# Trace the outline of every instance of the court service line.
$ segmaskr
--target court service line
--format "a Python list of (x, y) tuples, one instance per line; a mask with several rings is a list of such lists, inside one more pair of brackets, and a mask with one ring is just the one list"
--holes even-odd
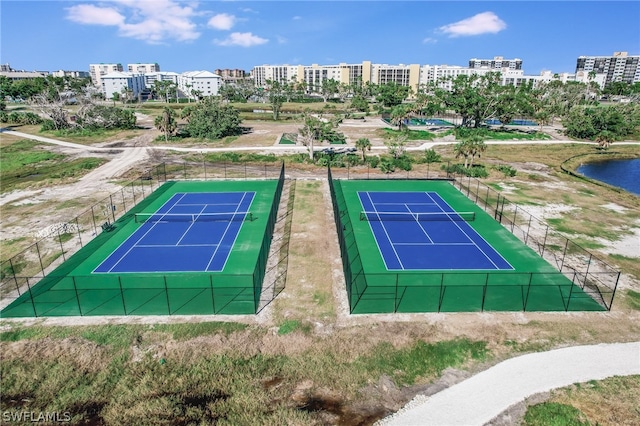
[[(403, 271), (405, 269), (403, 264), (396, 250), (385, 226), (380, 216), (375, 204), (372, 199), (368, 190), (366, 193), (368, 197), (374, 211), (377, 215), (381, 226), (387, 238), (396, 257)], [(379, 244), (377, 244), (380, 252), (384, 260), (384, 256), (381, 251)], [(373, 227), (370, 222), (370, 224), (373, 233)], [(385, 261), (385, 265), (389, 271), (389, 269)], [(376, 244), (377, 242), (377, 236), (376, 239)], [(374, 234), (375, 236), (375, 231)]]
[[(427, 237), (431, 243), (431, 245), (434, 245), (434, 242), (426, 230), (418, 220), (418, 216), (416, 211), (415, 214), (414, 218), (419, 227)], [(407, 210), (413, 215), (414, 215), (414, 213), (408, 205), (406, 202), (404, 205)], [(397, 244), (401, 246), (401, 243)], [(416, 203), (411, 203), (414, 204)]]
[[(223, 265), (222, 266), (221, 270), (224, 270), (229, 259), (231, 252), (231, 251), (235, 245), (236, 242), (239, 235), (244, 224), (244, 220), (246, 220), (246, 213), (250, 211), (250, 208), (255, 198), (255, 191), (248, 191), (244, 193), (246, 194), (251, 194), (251, 199), (248, 206), (243, 210), (245, 217), (241, 223), (240, 226), (237, 231), (233, 243), (232, 241), (231, 247)], [(240, 201), (242, 202), (238, 205), (241, 205), (243, 201)], [(222, 241), (221, 239), (220, 243), (221, 245)]]
[[(468, 235), (460, 226), (459, 224), (454, 221), (454, 223), (480, 251), (495, 267), (495, 269), (500, 270), (504, 270), (497, 265), (493, 260), (483, 249), (479, 247), (475, 240)], [(502, 256), (500, 252), (493, 247), (486, 239), (476, 231), (469, 225), (467, 224), (474, 232), (477, 236), (485, 242), (488, 246), (492, 248), (495, 253), (508, 265), (514, 270), (513, 266)], [(443, 199), (437, 194), (436, 194), (445, 206), (452, 210), (452, 213), (456, 211)], [(447, 213), (438, 202), (436, 202), (440, 208), (443, 212)], [(428, 193), (432, 200), (437, 201), (430, 195), (432, 194)]]
[(176, 243), (175, 246), (180, 246), (180, 242), (184, 239), (187, 234), (194, 225), (195, 224), (198, 217), (202, 214), (209, 204), (203, 204), (205, 205), (199, 204), (202, 205), (202, 206), (200, 211), (194, 219), (194, 220), (188, 227), (184, 232), (183, 234)]
[[(131, 247), (124, 253), (121, 256), (107, 272), (107, 273), (112, 272), (115, 267), (134, 249), (137, 245), (157, 224), (157, 222), (152, 224), (148, 230), (139, 238), (135, 241)], [(143, 227), (141, 227), (128, 237), (102, 262), (94, 269), (94, 273), (103, 264), (121, 247), (130, 240), (130, 238), (138, 232)], [(169, 211), (187, 194), (183, 193), (181, 197), (180, 197), (173, 203), (169, 209)], [(165, 207), (168, 203), (172, 201), (176, 194), (161, 206), (156, 211), (160, 210)], [(164, 214), (168, 214), (165, 211)]]
[[(215, 257), (229, 229), (234, 222), (231, 219), (227, 225), (220, 240), (209, 261), (206, 267), (205, 266), (205, 271), (209, 271), (209, 268)], [(234, 215), (238, 212), (247, 194), (246, 190), (243, 194), (242, 198), (239, 203), (237, 203), (236, 209)], [(227, 257), (228, 258), (233, 247), (232, 245), (229, 250)], [(238, 231), (237, 233), (239, 233), (239, 229)], [(224, 265), (222, 269), (224, 269)], [(237, 234), (236, 237), (237, 239)], [(235, 238), (234, 241), (235, 243)], [(226, 260), (225, 263), (226, 265)]]

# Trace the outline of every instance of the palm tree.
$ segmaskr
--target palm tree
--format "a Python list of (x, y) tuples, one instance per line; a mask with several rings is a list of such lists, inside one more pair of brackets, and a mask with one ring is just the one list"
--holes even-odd
[(454, 151), (455, 157), (456, 159), (462, 157), (464, 157), (465, 160), (464, 165), (465, 168), (468, 168), (468, 159), (470, 155), (470, 147), (471, 149), (469, 142), (466, 140), (462, 140), (454, 145)]
[(367, 138), (359, 138), (355, 143), (355, 145), (357, 149), (362, 151), (362, 159), (364, 163), (366, 159), (365, 151), (371, 151), (371, 143), (369, 139)]
[(168, 142), (168, 137), (174, 133), (177, 128), (177, 123), (175, 118), (175, 114), (174, 110), (168, 107), (164, 107), (162, 115), (156, 117), (154, 124), (156, 128), (164, 133), (165, 138), (165, 142)]
[(606, 130), (599, 133), (595, 140), (598, 143), (598, 147), (602, 149), (606, 149), (612, 144), (614, 140), (614, 136), (611, 131), (606, 131)]

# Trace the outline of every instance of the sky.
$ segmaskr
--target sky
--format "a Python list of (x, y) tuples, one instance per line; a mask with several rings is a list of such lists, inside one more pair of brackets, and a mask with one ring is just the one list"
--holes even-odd
[(520, 58), (526, 75), (536, 75), (545, 69), (554, 72), (575, 72), (577, 56), (612, 55), (614, 51), (627, 51), (631, 55), (640, 55), (640, 1), (442, 1), (278, 1), (84, 0), (64, 1), (0, 0), (0, 64), (8, 63), (15, 69), (49, 71), (64, 70), (87, 71), (91, 63), (121, 63), (125, 69), (129, 63), (158, 63), (161, 70), (179, 72), (230, 68), (250, 71), (255, 65), (330, 65), (342, 63), (360, 63), (365, 60), (385, 64), (455, 65), (467, 66), (470, 58), (489, 59), (499, 55), (507, 59)]

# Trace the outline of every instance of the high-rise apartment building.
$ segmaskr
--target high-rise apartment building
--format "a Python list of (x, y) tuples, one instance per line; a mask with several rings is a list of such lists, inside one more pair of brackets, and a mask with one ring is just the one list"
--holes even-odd
[(123, 68), (121, 64), (117, 63), (111, 63), (109, 64), (102, 63), (98, 64), (89, 64), (89, 70), (92, 82), (96, 86), (102, 88), (102, 76), (112, 73), (117, 72), (122, 72)]
[(580, 73), (588, 75), (594, 71), (596, 77), (600, 76), (606, 86), (615, 81), (626, 82), (632, 84), (640, 81), (640, 56), (636, 55), (628, 55), (628, 52), (614, 52), (613, 56), (579, 56), (577, 60), (576, 71), (576, 76)]

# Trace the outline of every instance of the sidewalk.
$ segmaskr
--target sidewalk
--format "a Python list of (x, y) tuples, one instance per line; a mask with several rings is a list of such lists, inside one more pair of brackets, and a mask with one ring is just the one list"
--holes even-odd
[(640, 342), (569, 347), (550, 351), (525, 355), (507, 360), (462, 382), (440, 392), (420, 403), (425, 398), (419, 396), (398, 412), (376, 423), (377, 426), (397, 426), (426, 425), (431, 426), (482, 425), (490, 421), (511, 406), (522, 401), (528, 396), (577, 383), (617, 376), (640, 375)]

